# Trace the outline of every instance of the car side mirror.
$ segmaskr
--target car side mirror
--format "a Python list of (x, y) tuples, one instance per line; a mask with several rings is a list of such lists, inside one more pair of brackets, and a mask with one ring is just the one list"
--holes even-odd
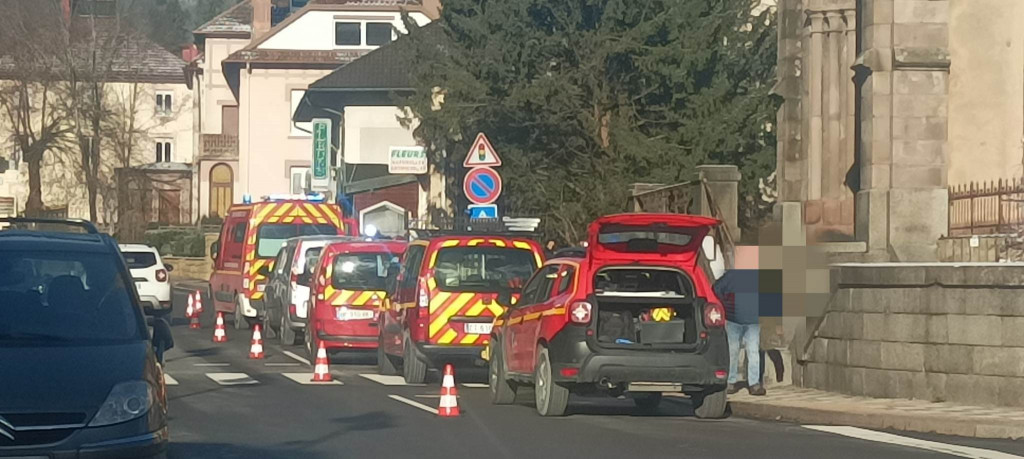
[(498, 304), (506, 308), (512, 306), (512, 292), (510, 288), (502, 288), (498, 291), (496, 300)]
[(165, 263), (164, 267), (167, 272), (173, 272), (174, 270), (174, 266), (171, 264), (167, 264)]
[(149, 321), (152, 326), (152, 336), (151, 340), (156, 357), (161, 364), (164, 362), (164, 352), (174, 347), (174, 341), (170, 326), (166, 320), (162, 318), (153, 318)]
[(210, 245), (210, 256), (212, 260), (216, 261), (218, 257), (220, 245), (220, 241), (216, 241)]
[(271, 271), (269, 267), (265, 265), (263, 265), (258, 269), (257, 273), (262, 276), (269, 278), (271, 275)]

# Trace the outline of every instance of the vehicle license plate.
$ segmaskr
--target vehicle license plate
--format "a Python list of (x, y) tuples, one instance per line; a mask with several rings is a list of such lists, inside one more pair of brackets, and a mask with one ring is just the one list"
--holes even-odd
[(464, 329), (465, 333), (470, 334), (474, 334), (483, 335), (490, 334), (492, 327), (492, 323), (464, 323)]
[(359, 320), (372, 319), (374, 316), (374, 311), (370, 310), (363, 310), (343, 308), (338, 308), (336, 311), (336, 316), (337, 320), (345, 321), (352, 320)]

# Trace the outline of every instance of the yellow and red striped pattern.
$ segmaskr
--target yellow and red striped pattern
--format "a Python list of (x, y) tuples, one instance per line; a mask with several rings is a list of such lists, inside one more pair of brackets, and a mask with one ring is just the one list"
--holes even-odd
[(273, 270), (274, 258), (257, 258), (257, 236), (259, 227), (266, 223), (306, 224), (330, 224), (343, 232), (344, 228), (338, 207), (332, 204), (297, 201), (254, 203), (246, 235), (245, 260), (249, 268), (245, 275), (249, 280), (249, 287), (245, 293), (250, 299), (257, 300), (263, 299), (264, 293), (257, 290), (257, 284), (266, 281), (265, 277), (257, 273), (264, 265)]

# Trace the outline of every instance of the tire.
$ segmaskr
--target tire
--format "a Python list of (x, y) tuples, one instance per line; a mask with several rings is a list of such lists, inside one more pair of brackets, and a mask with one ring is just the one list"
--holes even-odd
[(426, 379), (427, 367), (426, 363), (419, 359), (415, 354), (413, 344), (407, 340), (405, 346), (403, 364), (403, 376), (406, 383), (411, 384), (420, 384), (424, 383)]
[(659, 392), (649, 392), (645, 393), (636, 393), (631, 395), (635, 404), (640, 411), (646, 413), (651, 413), (656, 412), (663, 398), (663, 394)]
[(706, 419), (719, 419), (725, 417), (727, 402), (726, 388), (722, 387), (718, 387), (711, 389), (707, 389), (700, 393), (691, 394), (691, 398), (693, 405), (695, 414), (697, 418)]
[(535, 370), (535, 385), (536, 409), (541, 416), (550, 417), (564, 416), (567, 408), (570, 390), (566, 387), (553, 382), (553, 374), (548, 349), (541, 346), (538, 353), (538, 361)]
[(296, 334), (295, 330), (288, 325), (283, 313), (279, 325), (279, 336), (281, 340), (282, 345), (290, 346), (295, 344), (296, 338)]
[(508, 405), (514, 403), (517, 395), (517, 389), (514, 382), (508, 380), (507, 373), (500, 350), (496, 350), (493, 345), (494, 341), (491, 341), (489, 352), (490, 358), (488, 375), (492, 404), (499, 405)]
[(381, 335), (378, 340), (377, 357), (377, 361), (378, 373), (381, 375), (390, 376), (394, 376), (398, 374), (397, 368), (389, 355), (384, 351), (383, 338)]

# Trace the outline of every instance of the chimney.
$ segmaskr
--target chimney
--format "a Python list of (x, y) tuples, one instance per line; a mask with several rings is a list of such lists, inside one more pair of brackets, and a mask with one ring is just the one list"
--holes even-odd
[(256, 41), (267, 33), (271, 27), (271, 0), (251, 0), (253, 12), (251, 40)]
[(182, 47), (182, 58), (185, 62), (190, 63), (198, 57), (199, 53), (197, 46), (194, 44), (190, 44)]

